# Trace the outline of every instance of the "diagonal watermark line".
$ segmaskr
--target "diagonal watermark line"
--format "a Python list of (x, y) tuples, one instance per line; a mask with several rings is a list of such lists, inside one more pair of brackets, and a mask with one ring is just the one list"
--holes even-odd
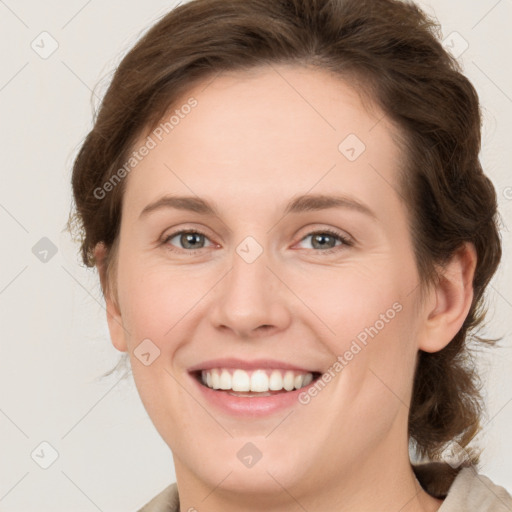
[(392, 184), (387, 180), (382, 175), (376, 168), (373, 164), (369, 163), (368, 165), (373, 169), (375, 173), (379, 175), (381, 179), (385, 182), (401, 197), (404, 202), (406, 202), (406, 200), (405, 198), (399, 190)]
[(417, 497), (421, 490), (421, 485), (419, 489), (418, 488), (416, 494), (409, 499), (397, 512), (400, 512), (407, 508), (412, 501), (413, 503), (413, 500), (417, 499)]
[[(196, 192), (192, 190), (190, 186), (183, 181), (178, 175), (168, 164), (164, 163), (163, 165), (171, 172), (172, 172), (175, 177), (194, 195), (198, 198), (200, 198), (199, 197)], [(221, 218), (216, 215), (215, 217), (223, 224), (226, 229), (230, 232), (232, 231), (225, 223)]]
[(184, 387), (165, 367), (164, 369), (175, 381), (197, 404), (201, 406), (204, 411), (226, 432), (230, 437), (234, 437), (205, 407), (191, 394), (189, 390)]
[(407, 409), (410, 409), (409, 405), (404, 402), (385, 382), (370, 368), (368, 368), (371, 373), (391, 392)]
[(16, 223), (27, 233), (29, 233), (29, 232), (21, 223), (17, 218), (12, 215), (1, 203), (0, 206)]
[(201, 89), (201, 93), (215, 81), (222, 72), (223, 71), (218, 71), (213, 78)]
[(28, 265), (27, 265), (8, 283), (1, 291), (0, 289), (0, 294), (1, 294), (17, 279), (28, 267)]
[(508, 504), (503, 501), (502, 497), (501, 497), (495, 492), (493, 488), (486, 483), (481, 477), (482, 476), (477, 474), (476, 476), (481, 483), (486, 486), (487, 490), (492, 493), (493, 493), (496, 498), (497, 499), (510, 511), (512, 511), (512, 509)]
[(484, 475), (479, 475), (477, 470), (476, 469), (472, 464), (469, 468), (473, 473), (473, 474), (480, 482), (482, 484), (486, 487), (488, 491), (492, 493), (496, 498), (500, 500), (503, 505), (506, 506), (507, 509), (512, 511), (512, 508), (509, 507), (508, 504), (503, 501), (501, 497), (497, 494), (496, 493), (492, 487), (490, 487), (481, 477)]
[(491, 288), (507, 303), (510, 307), (512, 307), (512, 303), (509, 301), (507, 299), (504, 295), (500, 293), (498, 289), (497, 290), (491, 282), (490, 284)]
[(275, 426), (265, 437), (266, 438), (270, 436), (287, 418), (295, 411), (293, 410), (292, 410)]
[(61, 470), (61, 472), (78, 490), (95, 506), (100, 512), (104, 512), (103, 511), (87, 494), (70, 478), (65, 472)]
[[(70, 272), (62, 265), (60, 265), (63, 270), (85, 291), (86, 291), (89, 296), (94, 299), (95, 303), (96, 301), (106, 313), (109, 314), (109, 313), (105, 305), (102, 304), (84, 285)], [(127, 335), (130, 335), (129, 331), (125, 328), (124, 324), (120, 323), (115, 317), (113, 317), (117, 324), (121, 326)]]
[(512, 403), (512, 398), (510, 398), (494, 415), (490, 418), (482, 428), (482, 430), (483, 430), (489, 426), (490, 424), (501, 412), (511, 401)]
[(125, 372), (111, 387), (85, 414), (61, 437), (61, 440), (63, 440), (87, 415), (101, 402), (112, 390), (115, 386), (117, 386), (120, 381), (124, 379), (126, 375), (130, 372)]
[(78, 14), (93, 0), (88, 0), (70, 19), (60, 28), (63, 29), (74, 19), (78, 16)]
[(218, 283), (231, 271), (233, 267), (231, 267), (218, 281), (211, 286), (209, 290), (194, 303), (182, 316), (173, 326), (169, 328), (167, 332), (163, 336), (167, 336), (170, 331), (180, 322), (182, 321), (184, 317), (188, 314), (196, 307), (199, 302), (203, 300)]
[(280, 277), (275, 274), (270, 267), (266, 265), (266, 268), (270, 270), (292, 293), (313, 313), (323, 324), (332, 334), (336, 336), (336, 332), (331, 329), (311, 308), (286, 284)]
[(24, 476), (19, 479), (0, 499), (1, 502), (17, 485), (29, 474), (29, 473), (30, 472), (26, 472)]
[(0, 88), (0, 92), (13, 80), (17, 77), (20, 72), (30, 63), (27, 61), (9, 80), (1, 87)]
[[(179, 319), (165, 334), (166, 337), (170, 331), (200, 302), (218, 283), (222, 279), (232, 270), (232, 268), (226, 272), (203, 296)], [(331, 332), (331, 333), (335, 335), (335, 332), (313, 312), (300, 298), (281, 280), (285, 284), (295, 295), (311, 311), (325, 325)], [(197, 196), (197, 194), (189, 188), (170, 167), (166, 164), (163, 165), (178, 178), (193, 194)], [(310, 190), (316, 186), (336, 165), (335, 163), (310, 189)], [(269, 231), (282, 220), (283, 216)], [(278, 276), (271, 270), (274, 275)], [(268, 266), (266, 267), (270, 270)]]
[(233, 471), (230, 471), (212, 490), (202, 499), (202, 503), (203, 502), (219, 487), (229, 476)]
[(475, 28), (500, 4), (502, 0), (498, 0), (496, 4), (490, 9), (479, 19), (471, 29), (473, 30)]
[(468, 445), (474, 439), (477, 437), (482, 435), (492, 422), (511, 401), (512, 403), (512, 398), (510, 398), (501, 406), (499, 410), (492, 415), (485, 423), (485, 424), (480, 426), (478, 429), (469, 440)]
[(406, 296), (407, 297), (413, 293), (420, 285), (420, 283), (419, 283), (417, 284), (416, 284)]
[(0, 0), (0, 3), (4, 5), (11, 13), (12, 14), (27, 28), (29, 28), (29, 27), (20, 16), (19, 16), (2, 0)]
[[(306, 194), (307, 194), (323, 180), (336, 166), (336, 163), (329, 168), (327, 172), (323, 173), (325, 174), (319, 178), (316, 183), (311, 186), (309, 190), (307, 190)], [(284, 214), (267, 232), (267, 234), (278, 224), (289, 214)]]
[(471, 61), (479, 70), (504, 96), (511, 102), (512, 102), (512, 98), (484, 71), (478, 65), (475, 61)]
[(92, 294), (90, 290), (89, 290), (68, 270), (62, 265), (60, 265), (63, 270), (81, 287), (84, 291), (86, 291), (89, 296), (94, 299), (96, 303), (100, 305), (103, 309), (105, 309), (104, 305)]
[[(433, 270), (429, 270), (429, 274), (427, 278), (424, 280), (427, 282), (431, 282), (434, 277), (436, 276), (436, 272), (434, 268)], [(421, 279), (420, 279), (417, 284), (413, 287), (409, 293), (407, 293), (406, 297), (408, 297), (410, 295), (418, 288), (422, 285), (422, 283)]]
[(315, 112), (335, 131), (337, 130), (309, 101), (290, 83), (271, 63), (269, 63), (270, 67), (294, 90)]
[[(436, 272), (435, 269), (431, 269), (430, 271), (429, 269), (429, 274), (427, 278), (424, 280), (427, 282), (431, 282), (434, 277), (436, 276)], [(420, 279), (417, 284), (413, 287), (409, 293), (407, 293), (406, 297), (408, 297), (418, 288), (422, 285), (422, 283), (421, 279)]]
[(266, 471), (277, 484), (295, 501), (300, 508), (306, 512), (308, 512), (306, 508), (286, 489), (267, 469)]
[(28, 440), (29, 436), (10, 418), (2, 409), (1, 410), (0, 408), (0, 413), (1, 413), (18, 429)]
[(67, 64), (62, 60), (61, 59), (62, 64), (82, 83), (99, 101), (100, 99), (100, 98), (95, 91), (93, 91), (85, 81), (70, 68), (68, 64)]
[(383, 114), (374, 124), (368, 131), (371, 132), (386, 116), (386, 114)]

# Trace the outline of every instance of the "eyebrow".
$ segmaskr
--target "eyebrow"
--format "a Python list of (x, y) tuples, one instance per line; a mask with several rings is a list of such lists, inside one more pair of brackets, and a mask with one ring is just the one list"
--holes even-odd
[[(300, 213), (308, 211), (318, 211), (333, 208), (343, 208), (353, 210), (364, 214), (376, 220), (376, 214), (366, 205), (354, 199), (345, 196), (320, 194), (306, 194), (294, 198), (285, 206), (284, 215), (292, 213)], [(155, 211), (169, 208), (194, 212), (202, 215), (219, 216), (218, 209), (207, 201), (198, 197), (188, 196), (177, 196), (167, 195), (147, 205), (140, 214), (139, 219)]]

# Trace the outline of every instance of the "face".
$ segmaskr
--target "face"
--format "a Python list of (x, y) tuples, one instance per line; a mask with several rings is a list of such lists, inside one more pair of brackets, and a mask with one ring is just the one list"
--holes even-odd
[[(356, 468), (377, 463), (380, 468), (390, 457), (407, 454), (407, 415), (417, 350), (419, 286), (408, 222), (408, 211), (399, 193), (398, 172), (403, 157), (394, 137), (396, 130), (376, 107), (369, 113), (350, 84), (324, 72), (289, 65), (221, 75), (194, 88), (173, 108), (178, 109), (192, 96), (198, 102), (163, 136), (149, 135), (156, 144), (126, 177), (117, 265), (118, 318), (108, 322), (115, 347), (129, 352), (136, 385), (149, 416), (173, 453), (178, 478), (193, 479), (211, 490), (222, 482), (222, 489), (251, 492), (305, 492), (340, 481), (350, 482)], [(148, 141), (146, 133), (137, 148)]]

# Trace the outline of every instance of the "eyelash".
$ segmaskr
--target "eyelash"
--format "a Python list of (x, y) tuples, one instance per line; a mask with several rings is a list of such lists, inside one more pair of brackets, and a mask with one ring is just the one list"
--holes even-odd
[[(333, 248), (322, 250), (317, 250), (311, 249), (315, 252), (322, 253), (324, 256), (344, 249), (344, 246), (349, 247), (353, 246), (353, 242), (337, 231), (328, 228), (311, 232), (301, 239), (300, 242), (308, 237), (320, 234), (327, 234), (337, 239), (342, 242), (342, 245)], [(190, 255), (194, 255), (205, 248), (188, 250), (175, 248), (168, 243), (170, 240), (178, 235), (185, 234), (198, 234), (208, 238), (206, 234), (196, 229), (185, 229), (172, 233), (164, 238), (161, 245), (165, 245), (167, 250), (174, 252), (184, 252)]]

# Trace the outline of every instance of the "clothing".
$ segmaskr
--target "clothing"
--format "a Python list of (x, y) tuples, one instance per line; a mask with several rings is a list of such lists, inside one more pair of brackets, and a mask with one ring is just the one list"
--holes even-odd
[[(493, 483), (490, 479), (485, 476), (478, 474), (474, 467), (466, 467), (459, 472), (448, 489), (447, 496), (436, 496), (445, 500), (438, 512), (512, 512), (512, 496), (502, 487)], [(137, 512), (187, 512), (179, 510), (179, 501), (177, 483), (172, 483)], [(429, 494), (437, 495), (437, 492), (429, 492), (429, 485), (419, 479), (420, 483)]]
[(140, 509), (136, 512), (180, 512), (177, 484), (173, 483), (167, 487)]
[(512, 496), (502, 487), (495, 484), (488, 478), (477, 473), (474, 468), (463, 468), (452, 484), (442, 506), (440, 507), (439, 512), (512, 512)]

